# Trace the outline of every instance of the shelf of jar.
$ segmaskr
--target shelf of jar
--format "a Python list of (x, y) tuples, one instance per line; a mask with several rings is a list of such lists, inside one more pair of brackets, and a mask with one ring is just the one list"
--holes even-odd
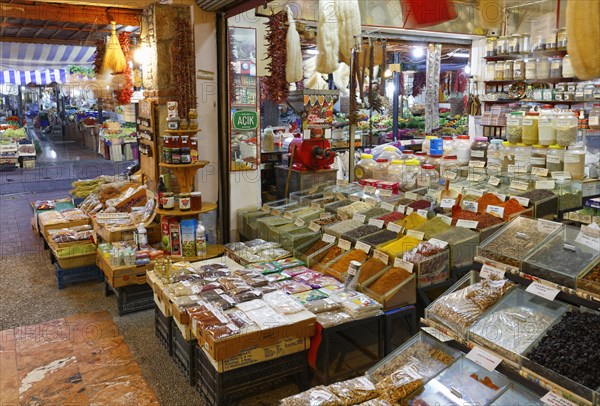
[(196, 129), (194, 130), (164, 130), (165, 133), (170, 134), (193, 134), (203, 131), (200, 129)]
[(217, 204), (212, 202), (203, 202), (201, 209), (195, 210), (180, 210), (176, 208), (169, 210), (162, 209), (158, 208), (155, 209), (156, 213), (162, 216), (173, 216), (177, 217), (192, 216), (209, 212), (217, 209)]
[(563, 57), (568, 54), (566, 49), (557, 49), (553, 50), (539, 50), (526, 53), (513, 54), (493, 56), (484, 56), (483, 59), (487, 61), (495, 61), (512, 60), (521, 59), (540, 56), (549, 56), (547, 57), (556, 56)]
[(484, 85), (503, 85), (510, 84), (518, 82), (537, 83), (544, 83), (555, 84), (565, 82), (573, 82), (579, 80), (576, 78), (564, 78), (556, 78), (536, 79), (514, 80), (488, 80), (484, 81)]
[(195, 262), (205, 260), (222, 256), (224, 252), (224, 246), (220, 244), (207, 244), (207, 254), (203, 256), (183, 257), (185, 256), (168, 256), (171, 260), (176, 261), (182, 261)]
[(596, 99), (584, 100), (573, 100), (569, 101), (549, 100), (539, 100), (519, 99), (513, 100), (501, 99), (503, 100), (487, 101), (483, 100), (482, 102), (486, 103), (495, 104), (501, 104), (524, 103), (529, 103), (552, 104), (565, 104), (590, 103), (600, 103), (600, 100)]
[(193, 163), (187, 164), (172, 164), (161, 162), (160, 161), (159, 166), (164, 168), (171, 169), (179, 170), (188, 169), (199, 169), (203, 168), (210, 163), (209, 162), (209, 161), (200, 160), (198, 161)]

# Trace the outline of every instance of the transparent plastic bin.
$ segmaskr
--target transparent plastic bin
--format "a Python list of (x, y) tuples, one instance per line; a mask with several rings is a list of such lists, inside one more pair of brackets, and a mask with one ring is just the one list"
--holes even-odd
[[(257, 228), (257, 221), (261, 218), (268, 216), (271, 214), (258, 210), (246, 212), (242, 214), (242, 223), (243, 225), (241, 229), (244, 236), (248, 239), (253, 239), (257, 238), (258, 233)], [(240, 223), (238, 221), (238, 228)]]
[[(354, 245), (358, 239), (366, 237), (372, 235), (381, 231), (381, 229), (375, 226), (371, 225), (366, 225), (366, 224), (340, 235), (340, 238), (349, 241)], [(360, 237), (356, 237), (360, 235)]]
[(258, 238), (260, 238), (269, 241), (273, 241), (274, 237), (271, 230), (275, 227), (279, 227), (290, 223), (291, 221), (282, 217), (278, 216), (270, 216), (259, 219), (257, 222)]
[[(336, 244), (332, 244), (329, 248), (319, 251), (319, 253), (314, 256), (310, 262), (310, 265), (306, 264), (312, 269), (318, 272), (325, 273), (328, 268), (330, 264), (336, 261), (348, 252), (348, 250), (339, 250), (335, 249), (338, 248)], [(333, 250), (339, 251), (338, 254), (332, 257), (330, 251)]]
[(413, 274), (414, 272), (417, 276), (417, 287), (424, 287), (445, 281), (449, 279), (449, 269), (450, 253), (449, 249), (445, 249), (445, 250), (431, 256), (423, 258), (414, 262)]
[[(595, 297), (600, 298), (600, 262), (597, 262), (591, 269), (578, 277), (576, 283), (577, 289), (585, 292), (590, 294)], [(598, 399), (600, 402), (600, 395)]]
[(299, 228), (297, 227), (287, 232), (280, 234), (279, 241), (283, 248), (291, 252), (293, 252), (297, 248), (301, 246), (308, 241), (314, 238), (315, 233), (307, 228)]
[(546, 405), (540, 400), (540, 396), (519, 384), (513, 382), (509, 388), (492, 402), (489, 406), (509, 406), (513, 405), (524, 406), (541, 406)]
[(538, 248), (526, 258), (522, 266), (522, 271), (526, 273), (560, 285), (575, 289), (577, 283), (577, 279), (580, 275), (585, 274), (600, 261), (600, 247), (591, 247), (576, 241), (580, 231), (578, 227), (567, 226), (562, 231), (551, 238), (543, 245)]
[(350, 200), (339, 200), (332, 203), (329, 203), (324, 206), (324, 209), (328, 212), (333, 214), (337, 214), (337, 209), (351, 204), (352, 203), (354, 203)]
[(479, 242), (480, 235), (476, 231), (460, 227), (453, 227), (453, 228), (445, 232), (438, 234), (435, 238), (449, 243), (449, 260), (451, 269), (455, 269), (465, 267), (473, 264), (473, 259), (475, 256)]
[[(461, 352), (442, 343), (436, 339), (423, 332), (419, 332), (391, 353), (368, 370), (365, 375), (373, 382), (377, 383), (395, 372), (399, 369), (408, 366), (415, 366), (419, 374), (426, 381), (434, 377), (446, 368), (453, 362), (461, 356)], [(434, 357), (436, 353), (440, 355)], [(419, 361), (416, 364), (414, 360)]]
[(519, 196), (529, 198), (530, 200), (530, 206), (533, 210), (533, 218), (545, 218), (551, 220), (555, 217), (558, 212), (558, 196), (551, 191), (548, 191), (548, 197), (537, 199), (532, 198), (535, 192), (531, 190), (531, 192), (519, 195)]
[(390, 267), (385, 272), (381, 272), (378, 278), (374, 278), (368, 283), (363, 284), (362, 291), (370, 297), (382, 304), (385, 311), (416, 303), (416, 275), (414, 274), (398, 283), (383, 294), (376, 293), (370, 289), (374, 283), (394, 268)]
[(380, 230), (380, 231), (358, 239), (358, 241), (368, 244), (373, 247), (383, 246), (397, 239), (400, 234), (393, 232), (389, 230)]
[(550, 301), (525, 291), (523, 288), (516, 288), (506, 295), (497, 303), (489, 309), (487, 313), (469, 328), (469, 339), (516, 363), (520, 363), (522, 358), (527, 352), (533, 343), (568, 310), (568, 306), (556, 301)]
[(323, 242), (323, 246), (310, 254), (305, 254), (316, 244), (322, 240), (320, 235), (313, 236), (313, 237), (302, 245), (293, 251), (294, 257), (306, 263), (306, 266), (309, 267), (314, 263), (319, 261), (314, 260), (320, 254), (328, 250), (336, 244), (334, 243), (327, 243)]
[(480, 244), (476, 255), (489, 261), (512, 266), (520, 269), (522, 263), (527, 256), (563, 229), (565, 225), (544, 220), (534, 219), (520, 216), (514, 219), (501, 229), (492, 235)]
[(364, 226), (364, 224), (357, 221), (350, 219), (352, 220), (346, 220), (326, 226), (322, 229), (324, 234), (329, 234), (335, 236), (339, 238), (342, 234), (348, 231), (356, 229), (356, 228)]

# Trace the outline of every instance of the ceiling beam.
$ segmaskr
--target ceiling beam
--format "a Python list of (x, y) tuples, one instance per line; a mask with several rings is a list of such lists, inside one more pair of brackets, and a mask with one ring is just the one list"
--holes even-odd
[(45, 21), (42, 27), (38, 28), (34, 35), (32, 36), (35, 38), (39, 36), (44, 29), (48, 27), (49, 21)]
[(108, 25), (113, 21), (120, 25), (140, 26), (139, 18), (142, 10), (107, 7), (81, 6), (47, 3), (26, 4), (4, 3), (0, 3), (0, 16), (7, 18), (15, 18), (31, 20), (66, 22), (104, 25)]
[(95, 46), (95, 41), (91, 40), (81, 41), (83, 40), (73, 40), (51, 39), (41, 38), (19, 37), (10, 37), (5, 35), (0, 37), (0, 42), (24, 43), (39, 44), (62, 45), (67, 45), (90, 46)]

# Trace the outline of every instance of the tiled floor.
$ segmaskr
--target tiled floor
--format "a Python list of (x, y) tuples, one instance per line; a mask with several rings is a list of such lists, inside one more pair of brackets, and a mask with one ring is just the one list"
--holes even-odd
[(130, 405), (157, 405), (158, 403), (152, 391), (143, 379), (141, 371), (108, 312), (98, 312), (87, 314), (77, 315), (30, 326), (26, 326), (0, 332), (0, 389), (2, 405), (18, 404), (105, 405), (125, 404)]

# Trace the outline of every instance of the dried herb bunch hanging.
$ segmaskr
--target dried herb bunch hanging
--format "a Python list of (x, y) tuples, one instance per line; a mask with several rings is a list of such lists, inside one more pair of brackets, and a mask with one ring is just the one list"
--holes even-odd
[(133, 92), (133, 87), (132, 70), (130, 63), (132, 58), (130, 38), (130, 33), (126, 32), (119, 33), (118, 39), (126, 60), (126, 67), (122, 75), (122, 80), (119, 87), (114, 92), (116, 99), (119, 105), (125, 105), (130, 103)]
[(97, 77), (102, 73), (102, 68), (104, 57), (106, 50), (106, 44), (104, 39), (103, 39), (96, 42), (96, 51), (94, 57), (95, 57), (94, 62), (94, 70)]
[(286, 78), (286, 62), (287, 58), (286, 47), (286, 41), (287, 29), (286, 25), (287, 15), (282, 11), (270, 17), (267, 26), (267, 32), (266, 39), (268, 44), (267, 57), (271, 59), (266, 69), (270, 72), (270, 76), (266, 78), (266, 84), (268, 96), (274, 103), (282, 103), (286, 101), (288, 96), (288, 84)]
[(174, 84), (178, 90), (175, 98), (178, 103), (181, 118), (188, 113), (190, 109), (196, 109), (195, 55), (193, 44), (194, 44), (189, 20), (189, 16), (181, 15), (177, 19), (175, 36), (171, 47), (172, 55), (172, 72)]

